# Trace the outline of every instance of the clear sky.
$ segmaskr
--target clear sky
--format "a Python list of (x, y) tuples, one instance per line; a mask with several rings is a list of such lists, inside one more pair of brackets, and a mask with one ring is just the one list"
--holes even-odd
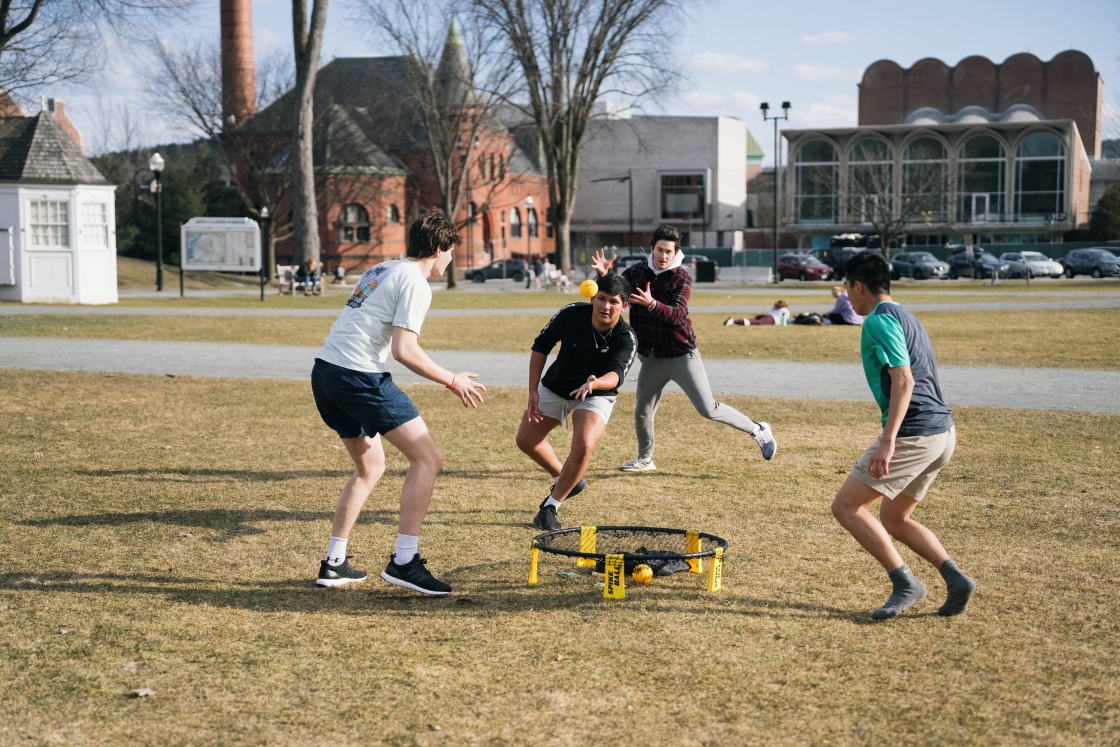
[[(941, 0), (924, 4), (891, 0), (785, 0), (764, 3), (739, 0), (710, 0), (698, 4), (682, 0), (691, 15), (676, 38), (666, 40), (666, 53), (683, 60), (689, 78), (681, 90), (650, 113), (736, 116), (744, 120), (772, 162), (772, 125), (763, 125), (757, 104), (767, 100), (774, 108), (786, 99), (792, 103), (790, 127), (846, 126), (856, 123), (858, 80), (866, 66), (885, 57), (907, 66), (924, 57), (937, 57), (951, 65), (972, 54), (984, 55), (998, 63), (1014, 53), (1028, 51), (1046, 61), (1062, 50), (1076, 48), (1090, 55), (1105, 80), (1105, 102), (1120, 107), (1120, 2), (1116, 0), (1076, 0), (1060, 4), (1038, 0)], [(186, 138), (168, 130), (157, 112), (145, 108), (140, 86), (150, 63), (134, 50), (119, 50), (113, 68), (97, 83), (104, 100), (126, 101), (143, 120), (148, 141)], [(360, 26), (347, 19), (347, 0), (331, 0), (323, 57), (386, 54)], [(291, 44), (290, 0), (253, 0), (256, 53)], [(203, 0), (190, 22), (167, 28), (165, 38), (173, 44), (218, 36), (218, 0)], [(89, 87), (43, 92), (68, 99), (73, 116), (91, 144), (96, 125), (94, 101)]]

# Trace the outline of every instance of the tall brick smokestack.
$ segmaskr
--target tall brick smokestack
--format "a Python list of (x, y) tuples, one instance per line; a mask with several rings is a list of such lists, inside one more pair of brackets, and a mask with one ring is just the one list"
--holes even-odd
[(253, 48), (252, 13), (251, 0), (220, 0), (223, 121), (226, 127), (246, 121), (256, 113), (255, 88), (255, 74)]

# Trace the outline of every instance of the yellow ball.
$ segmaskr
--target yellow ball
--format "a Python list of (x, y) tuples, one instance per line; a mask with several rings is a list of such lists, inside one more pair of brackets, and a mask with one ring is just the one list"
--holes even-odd
[(598, 284), (593, 280), (587, 279), (580, 284), (580, 294), (587, 298), (593, 298), (598, 292)]
[(637, 583), (642, 584), (647, 584), (651, 582), (654, 575), (652, 569), (647, 564), (640, 564), (635, 567), (632, 573), (632, 580)]

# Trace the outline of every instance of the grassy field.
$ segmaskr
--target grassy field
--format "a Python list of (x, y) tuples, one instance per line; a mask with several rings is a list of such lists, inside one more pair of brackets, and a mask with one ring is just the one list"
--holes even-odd
[[(929, 332), (941, 365), (1120, 369), (1120, 309), (1049, 310), (973, 312), (969, 311), (921, 312), (917, 314)], [(321, 344), (334, 320), (329, 317), (223, 317), (68, 315), (3, 315), (0, 310), (0, 336), (199, 341), (316, 346)], [(695, 313), (691, 316), (704, 357), (809, 362), (859, 362), (859, 327), (723, 327), (726, 315)], [(549, 317), (527, 315), (498, 317), (431, 317), (424, 324), (421, 343), (430, 350), (525, 352)]]
[[(332, 507), (349, 469), (335, 437), (318, 420), (305, 382), (203, 380), (0, 370), (5, 403), (0, 410), (0, 548), (0, 744), (586, 745), (590, 744), (771, 745), (1114, 744), (1120, 725), (1120, 582), (1116, 562), (1120, 525), (1120, 467), (1115, 458), (1120, 416), (958, 408), (960, 447), (918, 512), (980, 586), (969, 613), (957, 619), (935, 617), (944, 590), (933, 569), (904, 552), (932, 596), (896, 621), (871, 625), (867, 614), (887, 596), (886, 576), (832, 520), (827, 506), (846, 472), (878, 429), (877, 412), (864, 404), (737, 398), (731, 404), (772, 423), (782, 447), (773, 463), (762, 462), (752, 442), (695, 416), (681, 396), (667, 395), (659, 419), (658, 473), (626, 477), (612, 468), (633, 457), (632, 397), (624, 395), (592, 465), (589, 489), (560, 513), (564, 523), (629, 523), (702, 528), (730, 541), (722, 593), (708, 595), (696, 576), (659, 580), (619, 602), (604, 600), (588, 581), (557, 578), (571, 563), (545, 559), (541, 587), (526, 587), (531, 514), (546, 491), (546, 481), (512, 445), (523, 393), (493, 390), (480, 411), (466, 411), (438, 387), (409, 388), (445, 452), (445, 467), (420, 545), (433, 568), (456, 587), (450, 598), (424, 599), (372, 580), (360, 586), (321, 591), (311, 584), (327, 538)], [(379, 572), (392, 543), (403, 462), (391, 451), (389, 472), (369, 504), (350, 545), (360, 567)], [(156, 690), (151, 700), (127, 697), (136, 687)]]
[[(118, 289), (146, 289), (155, 290), (156, 276), (156, 263), (122, 256), (117, 256), (117, 281)], [(255, 285), (253, 279), (244, 276), (205, 271), (187, 271), (184, 275), (184, 288), (191, 290), (228, 290), (251, 288)], [(177, 266), (165, 265), (165, 287), (177, 289), (179, 283)]]

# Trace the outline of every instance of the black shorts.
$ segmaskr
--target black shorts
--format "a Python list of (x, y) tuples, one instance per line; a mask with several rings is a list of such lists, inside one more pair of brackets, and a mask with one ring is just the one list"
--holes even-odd
[(370, 437), (387, 432), (421, 416), (408, 396), (395, 385), (389, 373), (371, 373), (348, 369), (316, 358), (311, 378), (313, 395), (319, 412), (324, 422), (342, 438)]

